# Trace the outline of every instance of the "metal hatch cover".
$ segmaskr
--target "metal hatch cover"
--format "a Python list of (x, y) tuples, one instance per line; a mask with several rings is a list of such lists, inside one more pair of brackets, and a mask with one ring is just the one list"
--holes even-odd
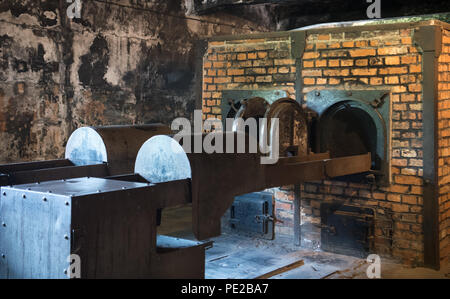
[(325, 251), (341, 254), (354, 256), (362, 258), (366, 258), (373, 248), (374, 224), (374, 210), (370, 208), (365, 208), (348, 205), (342, 205), (338, 203), (323, 203), (320, 205), (321, 225), (321, 249)]
[(273, 198), (272, 193), (266, 192), (256, 192), (238, 196), (237, 195), (229, 211), (229, 225), (232, 231), (241, 232), (266, 239), (273, 239), (274, 235)]

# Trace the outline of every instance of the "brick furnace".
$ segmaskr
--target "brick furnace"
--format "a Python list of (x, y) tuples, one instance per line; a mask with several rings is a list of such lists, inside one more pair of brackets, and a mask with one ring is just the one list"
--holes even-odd
[(330, 26), (325, 25), (284, 32), (226, 36), (208, 39), (198, 47), (204, 53), (202, 64), (201, 105), (204, 119), (233, 117), (242, 100), (257, 97), (264, 98), (269, 105), (278, 98), (287, 97), (299, 103), (308, 113), (310, 133), (308, 148), (314, 153), (329, 152), (332, 158), (372, 152), (372, 168), (368, 173), (274, 189), (275, 233), (297, 235), (304, 245), (341, 253), (363, 255), (372, 252), (402, 259), (406, 263), (437, 268), (449, 262), (450, 248), (450, 202), (448, 193), (450, 182), (450, 24), (432, 20), (424, 22)]

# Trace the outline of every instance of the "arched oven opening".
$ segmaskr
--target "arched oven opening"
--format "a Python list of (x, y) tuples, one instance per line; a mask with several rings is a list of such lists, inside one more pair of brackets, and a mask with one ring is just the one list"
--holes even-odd
[(377, 150), (377, 129), (374, 121), (369, 114), (365, 111), (355, 102), (348, 101), (336, 104), (328, 109), (321, 118), (319, 131), (320, 145), (320, 152), (329, 152), (332, 158), (363, 154), (370, 152), (372, 157), (372, 170), (380, 170), (381, 164), (381, 160)]
[(309, 93), (307, 102), (308, 108), (317, 115), (310, 125), (310, 146), (314, 152), (329, 152), (332, 158), (363, 154), (370, 152), (372, 160), (370, 172), (336, 178), (340, 180), (361, 183), (372, 183), (382, 186), (388, 185), (390, 180), (389, 157), (388, 151), (390, 136), (390, 111), (389, 98), (384, 92), (349, 92), (333, 90)]

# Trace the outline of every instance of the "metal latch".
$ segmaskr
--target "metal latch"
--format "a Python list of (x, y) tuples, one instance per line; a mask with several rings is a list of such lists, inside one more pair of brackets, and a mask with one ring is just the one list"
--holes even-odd
[(269, 215), (255, 215), (255, 219), (257, 223), (261, 223), (270, 221), (273, 222), (275, 221), (274, 217)]

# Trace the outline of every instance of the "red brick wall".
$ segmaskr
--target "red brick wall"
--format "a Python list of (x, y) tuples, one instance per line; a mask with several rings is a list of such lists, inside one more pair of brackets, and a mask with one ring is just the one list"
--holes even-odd
[(331, 34), (310, 34), (307, 38), (307, 48), (303, 57), (303, 73), (304, 93), (319, 89), (382, 89), (391, 91), (392, 115), (391, 169), (392, 175), (392, 184), (385, 188), (377, 188), (371, 185), (329, 181), (305, 184), (302, 194), (304, 215), (308, 217), (315, 218), (319, 217), (320, 202), (336, 200), (349, 204), (373, 208), (376, 213), (375, 248), (377, 252), (400, 257), (411, 263), (420, 263), (423, 259), (422, 210), (422, 93), (421, 56), (412, 42), (412, 29), (384, 30), (339, 33)]
[(274, 88), (286, 90), (294, 99), (295, 95), (294, 85), (295, 77), (295, 61), (290, 58), (290, 41), (285, 37), (280, 38), (252, 39), (210, 42), (206, 56), (204, 57), (203, 82), (203, 117), (206, 118), (214, 117), (221, 118), (220, 104), (222, 95), (221, 91), (225, 89), (247, 89)]
[(440, 215), (439, 221), (440, 225), (440, 246), (442, 265), (449, 264), (450, 248), (450, 198), (449, 194), (450, 190), (450, 106), (450, 30), (443, 30), (442, 44), (442, 52), (438, 61), (438, 70), (439, 74), (438, 81), (438, 105), (439, 131), (438, 129), (439, 149), (438, 155), (439, 157), (439, 185), (440, 195), (439, 199)]
[[(307, 39), (302, 68), (303, 94), (313, 90), (328, 89), (378, 89), (391, 91), (392, 115), (391, 167), (392, 181), (390, 187), (377, 187), (370, 185), (327, 180), (302, 184), (302, 224), (310, 229), (303, 229), (304, 245), (320, 243), (320, 202), (338, 200), (347, 204), (373, 208), (376, 214), (375, 247), (378, 253), (397, 257), (410, 264), (423, 264), (423, 218), (422, 177), (423, 173), (422, 128), (422, 57), (417, 47), (413, 43), (413, 29), (384, 29), (356, 31), (353, 27), (346, 32), (331, 33), (326, 29), (307, 32)], [(211, 42), (204, 62), (203, 117), (220, 116), (221, 89), (253, 89), (274, 87), (286, 89), (294, 98), (295, 62), (290, 56), (290, 38), (286, 37)], [(449, 204), (447, 190), (448, 171), (445, 165), (449, 142), (445, 139), (440, 142), (441, 210), (441, 251), (448, 257), (448, 210)], [(274, 189), (276, 212), (278, 233), (293, 234), (293, 191), (288, 188)], [(450, 108), (449, 85), (441, 83), (441, 116), (445, 115), (445, 109)], [(448, 83), (448, 55), (442, 55), (441, 60), (441, 78)], [(441, 118), (440, 126), (443, 137), (450, 128), (449, 121)], [(449, 51), (448, 44), (443, 51)]]

